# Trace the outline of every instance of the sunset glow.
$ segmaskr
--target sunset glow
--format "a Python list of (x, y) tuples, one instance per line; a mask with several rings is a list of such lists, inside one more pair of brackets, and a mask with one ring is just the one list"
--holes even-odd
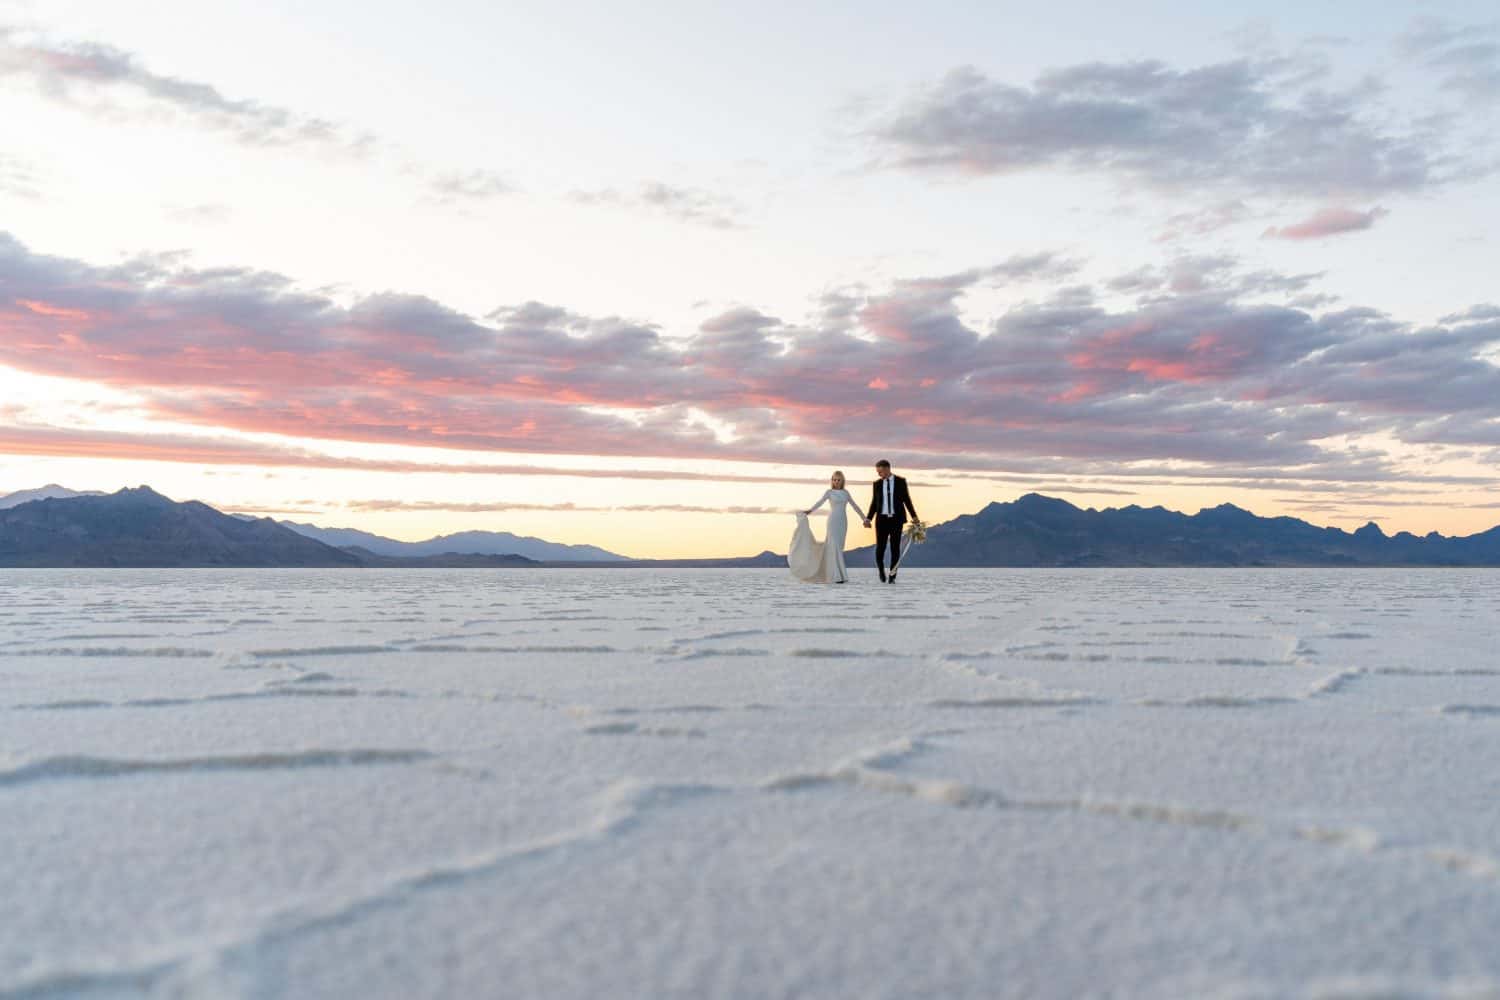
[[(1422, 17), (1340, 3), (1309, 11), (1279, 3), (1252, 25), (1168, 3), (1152, 18), (1070, 4), (1011, 20), (981, 9), (876, 5), (853, 24), (827, 13), (709, 10), (688, 3), (615, 14), (563, 4), (552, 22), (504, 6), (452, 1), (399, 20), (366, 17), (360, 5), (225, 4), (211, 14), (175, 0), (141, 11), (106, 2), (0, 6), (0, 494), (54, 482), (79, 490), (147, 484), (177, 499), (414, 539), (477, 527), (594, 545), (633, 556), (739, 555), (786, 547), (794, 511), (812, 504), (838, 467), (860, 496), (881, 457), (906, 475), (932, 523), (1037, 490), (1086, 506), (1157, 505), (1190, 511), (1223, 502), (1332, 525), (1465, 534), (1500, 523), (1500, 321), (1491, 242), (1500, 222), (1493, 123), (1500, 100), (1500, 32), (1467, 3), (1424, 5)], [(750, 39), (782, 39), (773, 80)], [(1075, 34), (1086, 20), (1111, 46)]]

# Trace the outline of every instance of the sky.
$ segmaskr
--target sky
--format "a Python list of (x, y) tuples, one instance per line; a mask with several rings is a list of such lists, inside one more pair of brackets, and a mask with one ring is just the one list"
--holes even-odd
[(0, 1), (0, 493), (52, 484), (107, 491), (140, 484), (230, 510), (417, 539), (460, 530), (504, 530), (646, 557), (725, 556), (784, 549), (794, 521), (841, 468), (861, 497), (881, 457), (909, 478), (920, 515), (932, 524), (1035, 490), (1085, 506), (1240, 507), (1337, 526), (1467, 535), (1500, 522), (1500, 291), (1494, 279), (1500, 208), (1500, 22), (1491, 3), (1439, 3), (927, 3), (433, 3)]

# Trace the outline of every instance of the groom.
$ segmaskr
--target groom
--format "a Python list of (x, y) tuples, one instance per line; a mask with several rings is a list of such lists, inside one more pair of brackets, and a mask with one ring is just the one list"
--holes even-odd
[[(875, 557), (881, 581), (895, 584), (900, 555), (900, 546), (902, 530), (908, 510), (913, 520), (920, 520), (910, 498), (906, 479), (892, 474), (889, 461), (882, 459), (876, 463), (877, 480), (873, 484), (872, 502), (863, 521), (864, 527), (869, 528), (873, 520), (876, 532)], [(885, 549), (888, 543), (890, 551), (890, 570), (888, 575), (885, 564)]]

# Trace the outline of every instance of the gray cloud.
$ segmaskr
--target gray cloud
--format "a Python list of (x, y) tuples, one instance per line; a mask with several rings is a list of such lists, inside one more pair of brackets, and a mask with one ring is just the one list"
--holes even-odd
[(1442, 74), (1442, 85), (1475, 101), (1487, 103), (1500, 98), (1500, 31), (1495, 24), (1461, 26), (1437, 19), (1425, 18), (1414, 22), (1398, 41), (1398, 49), (1421, 64)]
[(166, 211), (167, 216), (176, 221), (194, 224), (217, 224), (228, 220), (232, 213), (229, 206), (221, 203), (197, 203), (199, 204), (167, 206)]
[(1475, 322), (1484, 322), (1494, 320), (1500, 320), (1500, 306), (1481, 304), (1472, 306), (1465, 310), (1442, 317), (1439, 322), (1446, 325), (1461, 324)]
[(584, 205), (603, 205), (627, 208), (664, 216), (678, 221), (721, 229), (741, 228), (742, 208), (731, 198), (696, 188), (670, 185), (657, 181), (646, 181), (631, 193), (608, 188), (591, 191), (574, 191), (570, 196), (571, 200)]
[[(303, 147), (363, 159), (390, 148), (378, 135), (343, 123), (255, 100), (229, 97), (212, 84), (158, 73), (146, 67), (136, 55), (110, 45), (93, 42), (55, 42), (0, 25), (0, 84), (9, 79), (28, 86), (48, 100), (109, 121), (128, 121), (144, 115), (173, 117), (189, 126), (221, 134), (250, 147)], [(432, 200), (441, 204), (470, 204), (508, 193), (513, 189), (503, 175), (491, 169), (444, 170), (409, 162), (402, 171), (421, 182)], [(0, 190), (6, 190), (6, 160), (0, 156)]]
[[(1403, 130), (1385, 124), (1386, 109), (1377, 103), (1378, 88), (1368, 83), (1344, 92), (1326, 90), (1302, 64), (1280, 59), (1244, 59), (1184, 70), (1157, 61), (1082, 64), (1048, 71), (1023, 87), (993, 79), (973, 67), (960, 68), (869, 127), (869, 136), (894, 166), (994, 174), (1048, 167), (1115, 172), (1173, 192), (1213, 191), (1322, 198), (1368, 196), (1424, 189), (1449, 177), (1433, 138), (1414, 127)], [(1188, 219), (1182, 225), (1214, 225), (1213, 218)]]
[(1189, 238), (1206, 236), (1237, 224), (1250, 217), (1252, 213), (1244, 199), (1235, 198), (1218, 202), (1205, 207), (1174, 213), (1167, 218), (1165, 228), (1156, 236), (1159, 242), (1169, 242)]
[(1105, 287), (1111, 291), (1142, 296), (1147, 298), (1212, 292), (1233, 297), (1260, 296), (1281, 296), (1306, 293), (1323, 274), (1319, 273), (1286, 274), (1264, 270), (1248, 272), (1241, 269), (1239, 258), (1226, 254), (1201, 254), (1179, 253), (1162, 265), (1147, 264), (1106, 280)]
[(496, 171), (485, 170), (441, 172), (431, 176), (428, 182), (429, 192), (434, 200), (442, 204), (470, 203), (484, 201), (514, 192), (514, 188), (507, 179)]
[(1014, 255), (998, 264), (965, 272), (965, 276), (1000, 284), (1019, 283), (1029, 281), (1056, 283), (1073, 276), (1082, 268), (1079, 262), (1053, 251)]
[(57, 43), (22, 36), (16, 29), (0, 27), (0, 78), (11, 78), (30, 83), (41, 96), (105, 117), (124, 118), (133, 114), (119, 97), (143, 102), (156, 110), (176, 114), (202, 128), (223, 132), (240, 142), (255, 146), (313, 145), (362, 156), (374, 146), (374, 137), (333, 121), (250, 100), (230, 98), (210, 84), (157, 73), (143, 66), (132, 54), (112, 46), (91, 42)]
[(35, 168), (29, 161), (0, 152), (0, 195), (8, 195), (29, 200), (35, 200), (41, 197), (39, 176)]

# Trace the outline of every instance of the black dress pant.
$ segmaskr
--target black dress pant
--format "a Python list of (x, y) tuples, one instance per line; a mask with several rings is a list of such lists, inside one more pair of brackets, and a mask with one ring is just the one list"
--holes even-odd
[(890, 555), (889, 566), (894, 571), (899, 563), (901, 538), (903, 522), (895, 516), (877, 515), (875, 521), (876, 540), (875, 545), (875, 559), (877, 566), (883, 571), (886, 565), (885, 551), (889, 544)]

